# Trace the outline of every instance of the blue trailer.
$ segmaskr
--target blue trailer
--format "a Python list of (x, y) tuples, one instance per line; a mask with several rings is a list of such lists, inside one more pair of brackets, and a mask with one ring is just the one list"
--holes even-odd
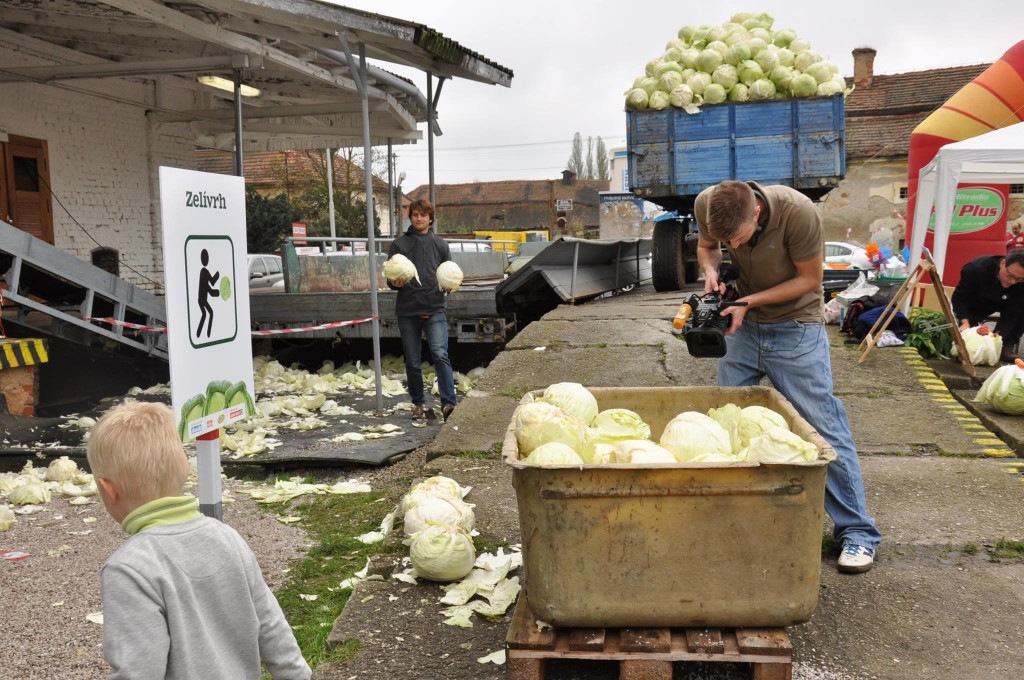
[(725, 180), (733, 179), (791, 186), (815, 200), (832, 190), (845, 175), (845, 119), (843, 95), (826, 97), (705, 105), (696, 115), (677, 109), (627, 111), (627, 144), (629, 188), (635, 195), (676, 213), (678, 218), (658, 221), (654, 226), (652, 249), (652, 279), (656, 290), (675, 290), (698, 279), (699, 272), (696, 259), (696, 229), (692, 216), (693, 203), (701, 190)]

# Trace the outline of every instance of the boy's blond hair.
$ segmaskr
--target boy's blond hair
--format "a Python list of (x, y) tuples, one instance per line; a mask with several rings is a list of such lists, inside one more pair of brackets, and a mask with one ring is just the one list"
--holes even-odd
[(107, 478), (116, 483), (126, 497), (141, 503), (164, 497), (180, 495), (189, 473), (189, 465), (175, 426), (175, 415), (170, 407), (158, 403), (139, 402), (119, 405), (102, 416), (90, 432), (87, 448), (87, 459), (94, 476)]

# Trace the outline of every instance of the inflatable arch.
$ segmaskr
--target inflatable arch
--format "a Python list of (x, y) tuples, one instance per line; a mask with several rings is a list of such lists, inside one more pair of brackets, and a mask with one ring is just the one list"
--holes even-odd
[[(907, 228), (906, 243), (910, 244), (920, 170), (932, 160), (940, 148), (949, 143), (963, 140), (1024, 121), (1024, 41), (1021, 41), (918, 125), (909, 139)], [(1007, 185), (977, 185), (961, 184), (958, 190), (942, 282), (949, 287), (957, 284), (962, 265), (979, 255), (1003, 253), (1006, 235), (1008, 192)], [(924, 242), (927, 247), (932, 248), (932, 235), (930, 226)]]

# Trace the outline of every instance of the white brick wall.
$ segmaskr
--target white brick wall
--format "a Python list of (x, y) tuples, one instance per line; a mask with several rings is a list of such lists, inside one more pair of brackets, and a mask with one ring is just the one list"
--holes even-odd
[[(192, 108), (190, 98), (150, 82), (123, 79), (63, 81), (62, 87), (32, 84), (0, 84), (0, 126), (11, 134), (47, 140), (53, 203), (55, 245), (89, 262), (91, 251), (100, 246), (116, 248), (119, 252), (121, 277), (153, 292), (162, 293), (163, 282), (157, 174), (159, 164), (191, 168), (193, 141), (186, 125), (150, 125), (144, 111), (157, 100), (167, 107)], [(0, 63), (11, 65), (41, 65), (52, 63), (35, 54), (0, 43)], [(116, 101), (74, 90), (100, 91), (140, 105)]]

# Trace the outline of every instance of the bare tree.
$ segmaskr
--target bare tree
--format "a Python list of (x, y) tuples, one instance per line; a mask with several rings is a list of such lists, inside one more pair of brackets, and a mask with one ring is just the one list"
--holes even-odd
[(596, 172), (594, 175), (594, 179), (606, 180), (610, 180), (609, 160), (607, 150), (602, 138), (597, 136), (596, 165)]
[(579, 179), (593, 179), (608, 180), (610, 176), (609, 159), (607, 149), (601, 137), (596, 137), (596, 145), (594, 137), (588, 137), (586, 154), (584, 158), (581, 133), (577, 132), (573, 138), (571, 154), (566, 168), (575, 173)]
[[(362, 149), (350, 148), (339, 148), (335, 152), (344, 162), (340, 173), (336, 173), (335, 186), (341, 189), (346, 196), (346, 200), (351, 202), (353, 193), (359, 195), (365, 194), (365, 181), (363, 155)], [(387, 151), (372, 147), (370, 167), (372, 176), (383, 181), (387, 182)]]
[(570, 157), (566, 168), (580, 178), (583, 178), (585, 170), (582, 145), (582, 139), (580, 133), (578, 132), (574, 135)]

